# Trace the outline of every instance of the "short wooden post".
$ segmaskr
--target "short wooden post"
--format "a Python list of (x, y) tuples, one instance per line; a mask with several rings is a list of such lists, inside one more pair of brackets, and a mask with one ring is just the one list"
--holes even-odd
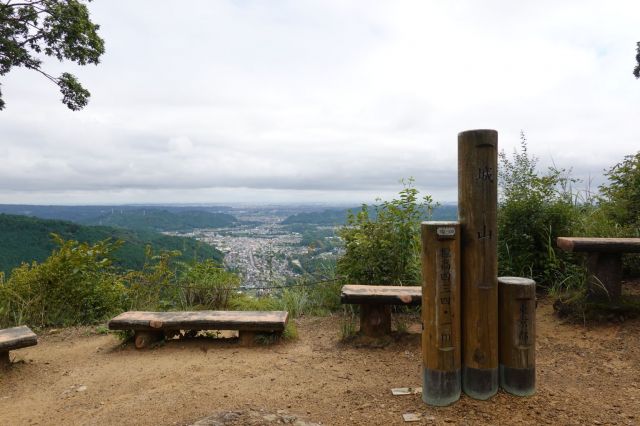
[(622, 278), (622, 253), (596, 252), (592, 252), (587, 254), (587, 268), (589, 275), (589, 293), (588, 295), (590, 299), (598, 299), (607, 298), (613, 301), (617, 301), (620, 299), (622, 290), (621, 282)]
[(498, 277), (499, 291), (499, 330), (500, 350), (499, 357), (500, 385), (507, 392), (520, 396), (527, 396), (535, 393), (535, 318), (536, 282), (530, 279), (515, 277)]
[(458, 167), (459, 219), (462, 228), (461, 253), (462, 327), (463, 391), (472, 398), (481, 399), (488, 399), (496, 393), (498, 388), (498, 306), (497, 271), (497, 163), (498, 135), (495, 130), (470, 130), (458, 134)]
[(9, 355), (9, 351), (0, 351), (0, 368), (5, 368), (11, 365), (11, 363)]
[(423, 279), (422, 318), (423, 324), (422, 343), (423, 365), (423, 401), (428, 404), (438, 406), (446, 406), (458, 400), (461, 392), (461, 347), (460, 324), (460, 226), (458, 222), (423, 222), (421, 227), (422, 243), (422, 263)]
[(379, 304), (360, 304), (360, 333), (365, 336), (376, 338), (391, 334), (391, 308), (389, 305)]
[(164, 332), (160, 331), (161, 332), (150, 331), (136, 330), (134, 337), (135, 346), (137, 349), (141, 349), (149, 347), (153, 343), (160, 341), (164, 339)]
[(239, 341), (240, 345), (248, 347), (254, 346), (256, 342), (255, 340), (256, 338), (256, 333), (255, 331), (245, 330), (240, 330), (239, 333)]

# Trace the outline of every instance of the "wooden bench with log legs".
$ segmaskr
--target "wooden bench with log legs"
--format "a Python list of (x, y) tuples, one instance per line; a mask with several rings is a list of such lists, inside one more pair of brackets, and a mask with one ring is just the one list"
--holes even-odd
[(621, 294), (622, 264), (622, 253), (640, 253), (640, 238), (606, 238), (572, 237), (558, 237), (557, 242), (558, 247), (569, 252), (583, 252), (587, 254), (587, 268), (589, 275), (590, 297), (596, 297), (606, 293), (611, 300), (616, 300), (620, 298)]
[(37, 345), (37, 336), (28, 326), (20, 326), (7, 329), (0, 330), (0, 367), (7, 366), (10, 364), (9, 351), (26, 347)]
[(280, 334), (284, 331), (288, 316), (288, 312), (284, 311), (201, 311), (155, 312), (131, 311), (121, 314), (109, 321), (108, 326), (110, 330), (134, 330), (135, 348), (143, 348), (166, 337), (173, 337), (182, 330), (238, 330), (240, 343), (246, 346), (252, 346), (256, 333), (267, 333)]
[(371, 337), (379, 337), (391, 333), (391, 305), (399, 305), (416, 306), (421, 304), (422, 300), (422, 286), (388, 286), (366, 285), (346, 285), (342, 287), (341, 296), (341, 303), (346, 304), (360, 304), (360, 331), (363, 335)]

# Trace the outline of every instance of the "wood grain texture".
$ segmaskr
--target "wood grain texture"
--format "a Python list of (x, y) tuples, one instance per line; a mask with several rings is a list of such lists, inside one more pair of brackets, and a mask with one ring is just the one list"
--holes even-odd
[(384, 304), (364, 304), (360, 306), (360, 333), (365, 336), (372, 337), (381, 337), (391, 333), (391, 310), (390, 305)]
[(636, 253), (640, 252), (640, 238), (606, 238), (584, 237), (557, 237), (557, 243), (558, 247), (566, 251), (573, 252), (591, 252), (614, 253)]
[(418, 286), (388, 286), (366, 285), (346, 285), (342, 287), (341, 296), (341, 302), (344, 304), (378, 304), (401, 305), (420, 305), (422, 300), (422, 287)]
[(150, 331), (165, 330), (238, 330), (271, 331), (283, 331), (288, 318), (288, 312), (284, 311), (202, 311), (160, 312), (130, 311), (121, 314), (109, 321), (109, 329), (116, 330), (146, 330)]
[[(458, 222), (423, 222), (421, 226), (423, 288), (422, 317), (424, 328), (422, 335), (423, 366), (428, 369), (442, 371), (458, 371), (461, 367), (460, 291), (460, 226)], [(438, 232), (443, 230), (452, 232)]]
[(526, 369), (535, 367), (535, 320), (536, 282), (530, 279), (517, 277), (498, 277), (500, 315), (499, 319), (500, 341), (500, 364), (510, 368)]
[(463, 366), (481, 370), (498, 368), (498, 315), (497, 260), (497, 160), (498, 138), (496, 130), (471, 130), (458, 134), (458, 157), (459, 219), (462, 229), (461, 252), (462, 326)]
[(37, 336), (28, 326), (20, 326), (7, 329), (0, 330), (0, 352), (7, 352), (7, 351), (37, 345)]

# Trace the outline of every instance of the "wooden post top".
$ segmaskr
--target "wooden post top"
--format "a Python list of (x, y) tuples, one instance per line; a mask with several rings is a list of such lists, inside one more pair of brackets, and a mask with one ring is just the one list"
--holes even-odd
[(594, 252), (617, 253), (629, 253), (640, 252), (640, 238), (608, 238), (586, 237), (557, 237), (557, 246), (562, 249), (569, 252)]
[(37, 345), (37, 336), (28, 326), (20, 326), (7, 329), (0, 330), (0, 352), (2, 352), (25, 347)]
[(531, 279), (522, 277), (506, 276), (502, 276), (504, 277), (498, 277), (498, 282), (502, 284), (511, 285), (534, 286), (536, 285), (535, 281)]

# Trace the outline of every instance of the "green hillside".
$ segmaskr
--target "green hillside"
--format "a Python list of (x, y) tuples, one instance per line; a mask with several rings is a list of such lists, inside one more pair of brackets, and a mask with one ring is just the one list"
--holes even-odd
[(198, 228), (213, 228), (230, 227), (237, 224), (237, 220), (234, 216), (224, 213), (215, 213), (204, 211), (192, 210), (173, 212), (164, 209), (152, 208), (143, 208), (134, 210), (130, 209), (123, 210), (119, 209), (113, 209), (108, 213), (100, 216), (82, 220), (81, 223), (88, 225), (94, 225), (111, 226), (123, 228), (139, 230), (162, 231), (179, 231), (190, 230)]
[(145, 251), (145, 245), (151, 244), (155, 252), (162, 250), (180, 250), (182, 254), (181, 260), (193, 260), (196, 255), (199, 260), (208, 259), (213, 259), (221, 262), (223, 257), (222, 253), (213, 247), (191, 238), (168, 236), (155, 232), (142, 230), (137, 231), (103, 226), (86, 226), (64, 221), (40, 219), (32, 217), (0, 214), (0, 270), (8, 274), (13, 268), (24, 262), (41, 261), (47, 258), (56, 246), (51, 238), (51, 233), (55, 233), (66, 239), (72, 239), (84, 242), (94, 242), (108, 238), (125, 240), (122, 247), (116, 252), (114, 261), (115, 265), (123, 269), (141, 269), (144, 263)]

